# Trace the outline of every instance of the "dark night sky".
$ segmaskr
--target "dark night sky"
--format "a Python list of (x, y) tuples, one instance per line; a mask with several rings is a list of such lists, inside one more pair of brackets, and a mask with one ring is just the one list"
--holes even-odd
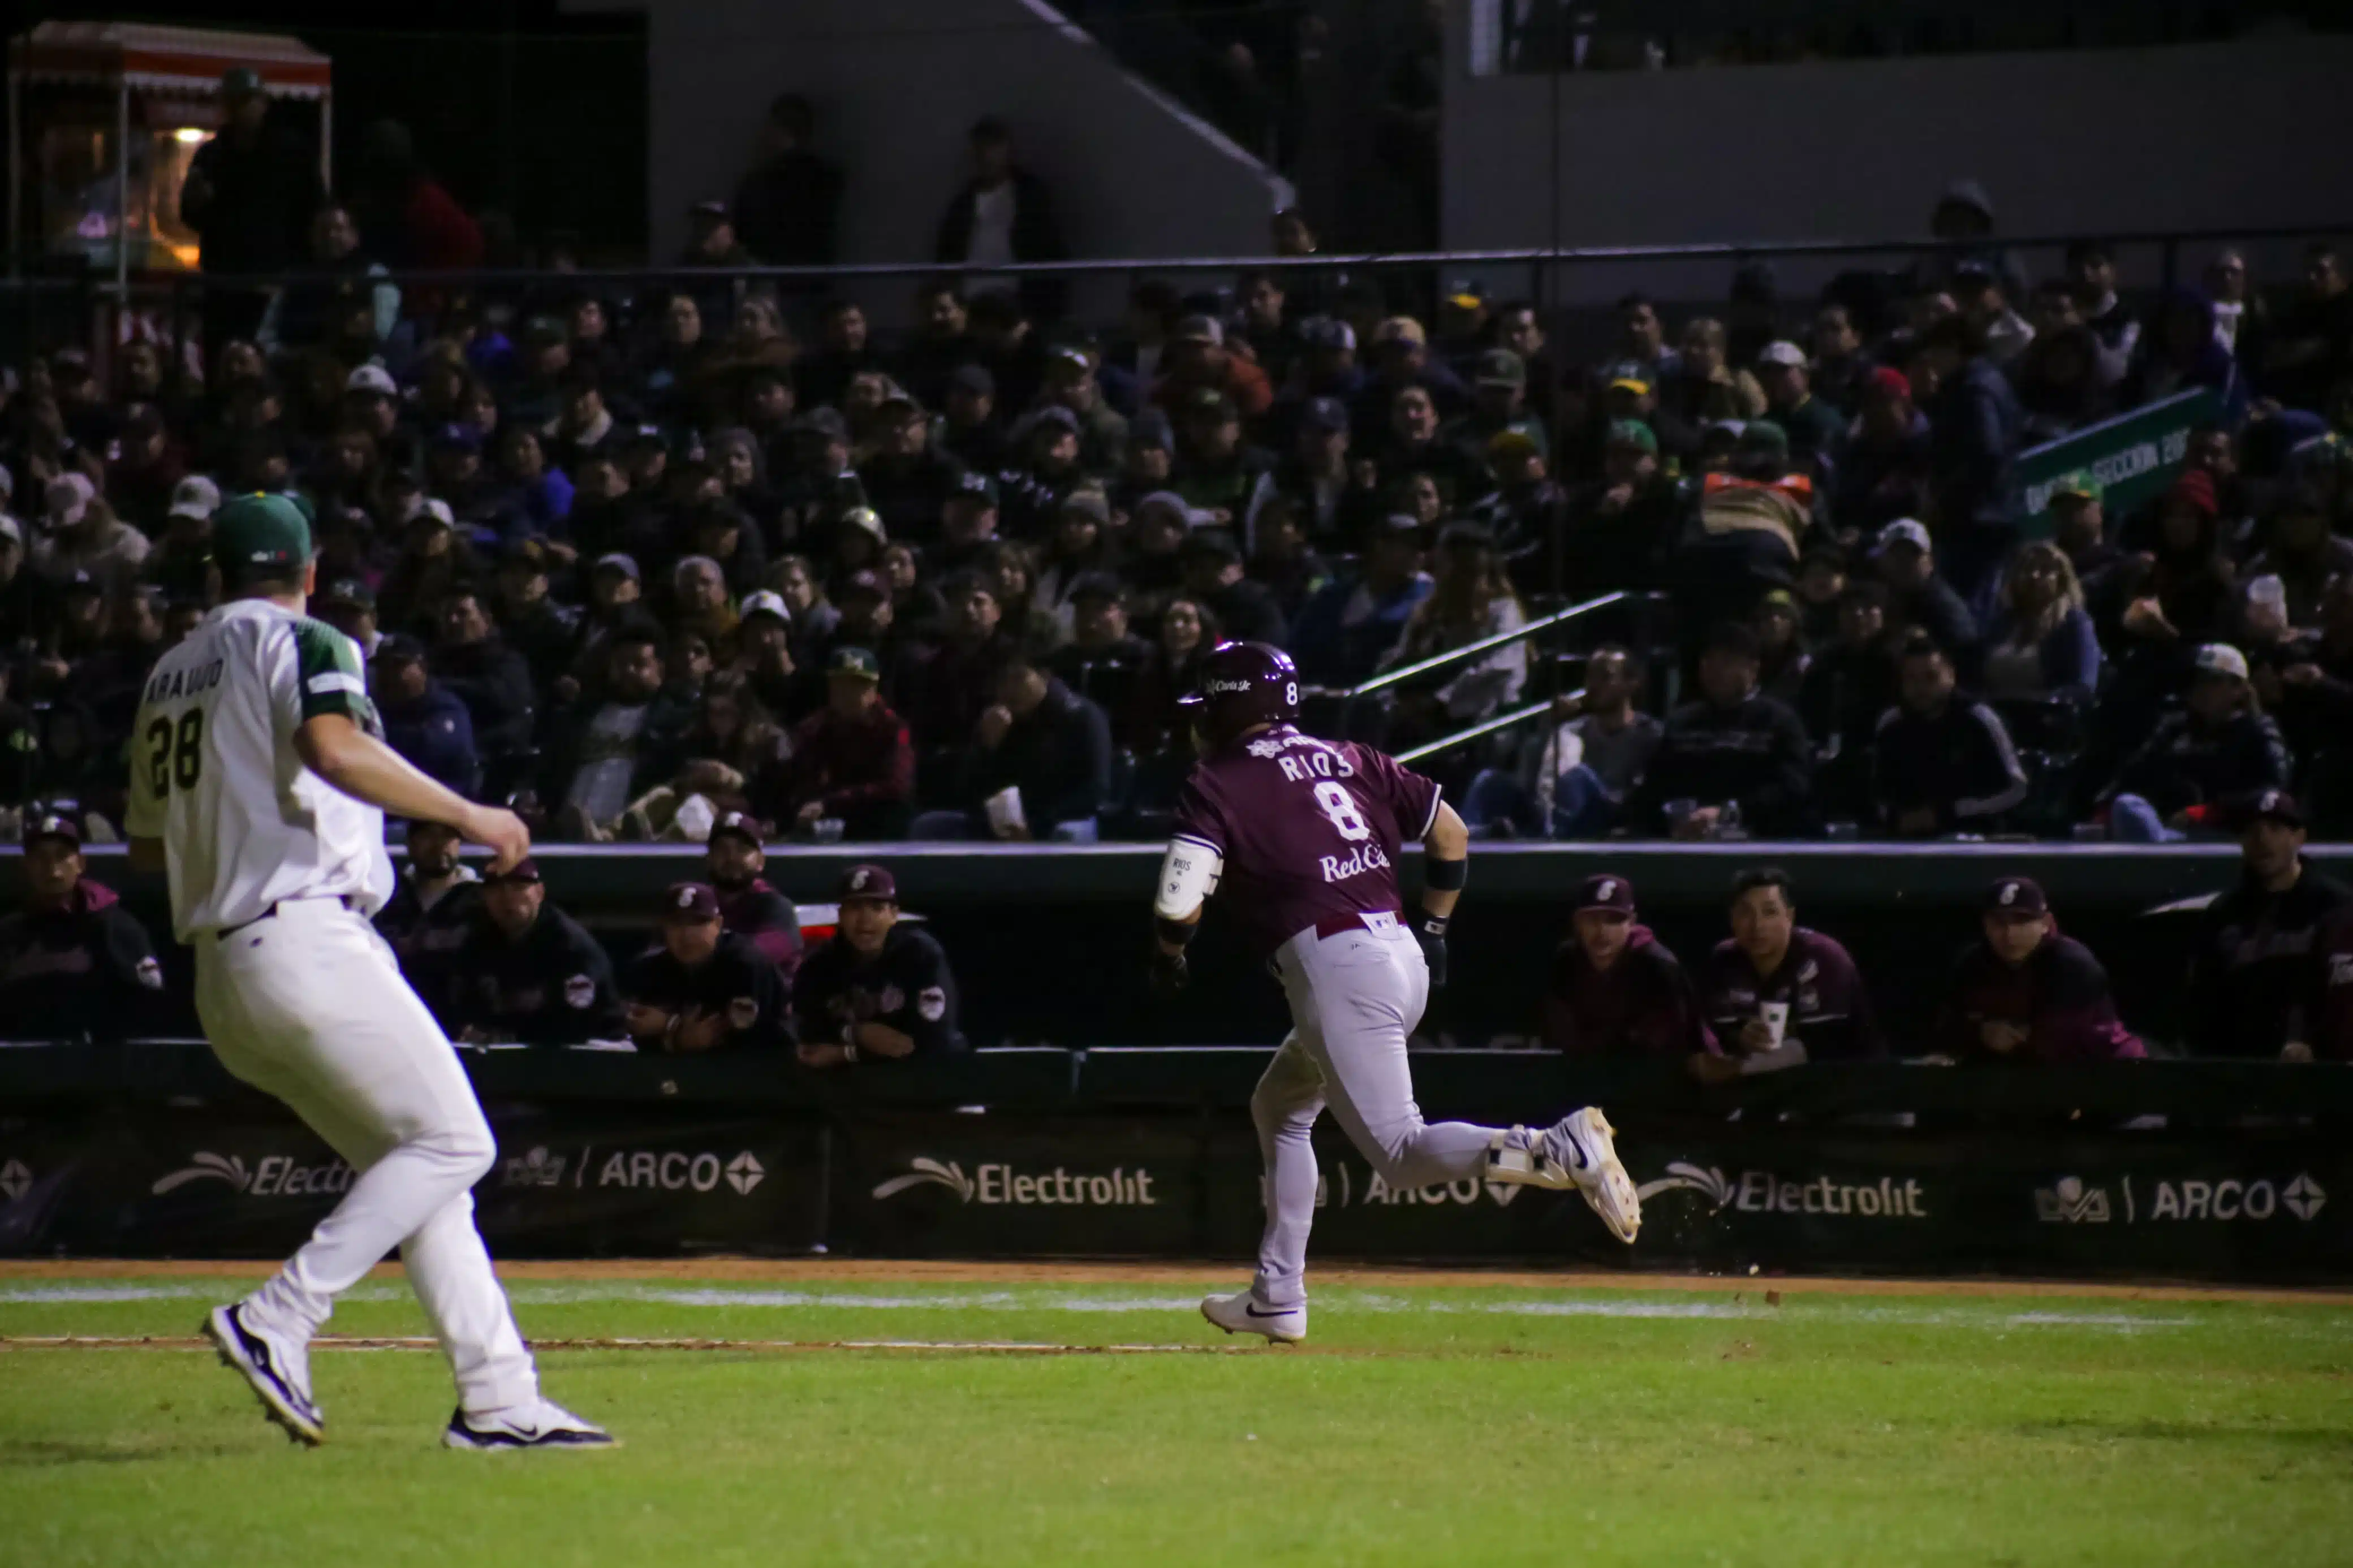
[[(137, 21), (293, 34), (334, 59), (336, 146), (339, 164), (365, 124), (387, 116), (408, 123), (424, 160), (470, 208), (504, 208), (527, 244), (561, 229), (577, 234), (591, 251), (616, 260), (635, 257), (643, 246), (646, 126), (644, 29), (638, 15), (559, 14), (553, 0), (185, 0), (165, 9), (67, 3), (16, 8), (11, 31), (22, 32), (41, 20)], [(334, 16), (333, 26), (317, 25), (322, 12)]]

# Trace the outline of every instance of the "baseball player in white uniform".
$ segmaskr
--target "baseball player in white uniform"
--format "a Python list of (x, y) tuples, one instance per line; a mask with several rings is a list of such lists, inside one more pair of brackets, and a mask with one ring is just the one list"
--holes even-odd
[(245, 1376), (271, 1418), (303, 1444), (322, 1442), (325, 1422), (311, 1388), (307, 1348), (339, 1297), (396, 1247), (455, 1372), (460, 1403), (444, 1435), (448, 1447), (470, 1449), (610, 1446), (608, 1434), (540, 1396), (534, 1365), (473, 1223), (470, 1190), (495, 1162), (492, 1134), (450, 1045), (369, 922), (395, 885), (384, 844), (384, 814), (448, 825), (510, 867), (529, 849), (528, 831), (512, 813), (470, 803), (423, 776), (383, 742), (353, 641), (302, 612), (316, 573), (304, 513), (283, 495), (233, 497), (214, 516), (214, 549), (228, 598), (159, 662), (148, 681), (133, 731), (128, 826), (134, 867), (167, 870), (176, 935), (195, 950), (196, 1008), (214, 1051), (229, 1072), (286, 1103), (358, 1173), (343, 1200), (276, 1276), (245, 1300), (212, 1311), (205, 1328), (225, 1362)]

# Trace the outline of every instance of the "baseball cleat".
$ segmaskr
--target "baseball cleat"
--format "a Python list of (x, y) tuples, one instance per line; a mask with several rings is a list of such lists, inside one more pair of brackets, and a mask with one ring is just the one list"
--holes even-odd
[(293, 1341), (267, 1328), (241, 1303), (214, 1309), (204, 1325), (204, 1333), (216, 1348), (221, 1363), (240, 1373), (260, 1401), (269, 1418), (296, 1441), (312, 1447), (323, 1442), (323, 1417), (311, 1394), (307, 1361), (307, 1343)]
[(488, 1451), (531, 1448), (595, 1448), (618, 1446), (606, 1430), (543, 1398), (533, 1405), (505, 1411), (470, 1415), (461, 1406), (453, 1415), (445, 1433), (444, 1445), (452, 1449)]
[(1613, 1130), (1599, 1108), (1588, 1105), (1545, 1132), (1544, 1140), (1555, 1152), (1552, 1158), (1566, 1167), (1587, 1203), (1620, 1241), (1631, 1245), (1641, 1224), (1638, 1189), (1615, 1152)]
[(1271, 1307), (1257, 1297), (1254, 1289), (1230, 1297), (1208, 1296), (1200, 1304), (1201, 1314), (1210, 1323), (1230, 1333), (1240, 1332), (1255, 1333), (1275, 1343), (1299, 1343), (1306, 1337), (1307, 1314), (1303, 1302), (1284, 1308)]

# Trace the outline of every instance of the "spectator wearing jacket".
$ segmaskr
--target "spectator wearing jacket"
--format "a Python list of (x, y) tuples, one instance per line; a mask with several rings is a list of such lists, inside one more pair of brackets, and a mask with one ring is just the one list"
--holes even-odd
[(1382, 521), (1367, 543), (1361, 566), (1336, 578), (1311, 598), (1291, 631), (1290, 649), (1306, 682), (1345, 689), (1370, 679), (1388, 652), (1399, 643), (1415, 608), (1434, 591), (1434, 581), (1421, 570), (1422, 542), (1420, 523), (1411, 516), (1394, 513)]
[(113, 890), (86, 877), (79, 826), (66, 814), (42, 814), (32, 817), (24, 835), (24, 904), (0, 920), (0, 1029), (9, 1039), (69, 1042), (120, 1040), (153, 1024), (164, 981), (153, 943), (142, 923), (122, 906)]
[(435, 1011), (447, 1029), (450, 962), (481, 905), (481, 888), (476, 873), (459, 860), (457, 830), (438, 823), (419, 821), (410, 824), (406, 845), (406, 862), (393, 894), (373, 921), (377, 931), (392, 948), (410, 988)]
[(1873, 749), (1873, 814), (1883, 829), (1905, 838), (1992, 831), (2027, 795), (2028, 779), (2002, 720), (1984, 703), (1955, 694), (1956, 677), (1949, 655), (1923, 635), (1915, 634), (1901, 655), (1899, 706), (1889, 709), (1878, 725)]
[(1981, 658), (1980, 687), (1985, 696), (1994, 700), (2062, 698), (2086, 700), (2098, 689), (2103, 656), (2080, 584), (2065, 552), (2053, 542), (2039, 541), (2021, 545), (2005, 570), (1999, 611)]
[(2244, 419), (2250, 395), (2235, 357), (2216, 334), (2214, 302), (2200, 289), (2180, 286), (2168, 290), (2152, 314), (2151, 330), (2140, 336), (2122, 388), (2126, 406), (2145, 405), (2186, 391), (2203, 389), (2216, 394), (2221, 424), (2235, 429)]
[(718, 816), (706, 840), (705, 870), (728, 935), (744, 939), (789, 983), (804, 953), (798, 913), (794, 902), (764, 879), (765, 859), (761, 822), (745, 813), (732, 810)]
[(1542, 1038), (1546, 1048), (1570, 1057), (1683, 1058), (1718, 1052), (1693, 981), (1676, 958), (1637, 917), (1634, 889), (1624, 877), (1606, 872), (1585, 878), (1576, 894), (1571, 936), (1557, 948), (1543, 1002)]
[(1813, 392), (1810, 363), (1803, 349), (1794, 342), (1779, 340), (1767, 343), (1758, 355), (1757, 373), (1767, 405), (1765, 413), (1788, 435), (1791, 458), (1800, 471), (1821, 477), (1831, 472), (1845, 445), (1848, 419)]
[(2116, 291), (2116, 270), (2112, 248), (2105, 242), (2086, 240), (2071, 243), (2065, 253), (2064, 267), (2080, 321), (2091, 330), (2100, 347), (2100, 372), (2103, 384), (2113, 384), (2122, 380), (2132, 360), (2140, 337), (2140, 322)]
[(1814, 1061), (1865, 1059), (1885, 1053), (1870, 997), (1850, 952), (1833, 938), (1798, 924), (1788, 876), (1776, 867), (1744, 870), (1734, 878), (1729, 911), (1732, 936), (1716, 946), (1699, 981), (1704, 1012), (1712, 1031), (1726, 1050), (1724, 1077), (1768, 1071)]
[(1567, 532), (1561, 544), (1565, 578), (1574, 584), (1632, 590), (1660, 587), (1669, 553), (1676, 548), (1687, 505), (1679, 484), (1661, 470), (1659, 439), (1648, 423), (1626, 418), (1609, 424), (1603, 441), (1600, 477), (1573, 491), (1568, 500)]
[[(1007, 264), (1060, 260), (1067, 255), (1049, 189), (1041, 179), (1015, 163), (1010, 131), (1002, 120), (987, 116), (975, 122), (967, 137), (974, 175), (950, 202), (940, 221), (934, 247), (935, 259), (979, 270)], [(1064, 287), (1058, 279), (1032, 279), (1021, 286), (1025, 303), (1034, 318), (1050, 321), (1059, 314)]]
[(1923, 335), (1914, 361), (1933, 374), (1936, 391), (1928, 403), (1931, 493), (1945, 569), (1966, 603), (1989, 592), (2017, 535), (2014, 466), (2024, 417), (2010, 384), (1986, 353), (1982, 332), (1966, 318), (1954, 314), (1937, 321)]
[(1193, 406), (1210, 406), (1212, 397), (1225, 399), (1242, 416), (1256, 420), (1271, 409), (1275, 395), (1264, 371), (1229, 345), (1222, 324), (1214, 315), (1198, 314), (1178, 318), (1172, 331), (1159, 376), (1151, 388), (1151, 401), (1176, 419)]
[(1635, 707), (1642, 684), (1641, 668), (1627, 648), (1602, 644), (1586, 659), (1583, 693), (1556, 700), (1551, 721), (1525, 745), (1516, 771), (1485, 768), (1473, 778), (1463, 797), (1462, 812), (1473, 837), (1507, 837), (1522, 832), (1547, 838), (1597, 838), (1609, 832), (1643, 776), (1663, 730), (1659, 719)]
[[(2313, 996), (2316, 956), (2328, 945), (2327, 928), (2353, 914), (2353, 891), (2313, 867), (2304, 855), (2307, 830), (2299, 803), (2283, 790), (2269, 789), (2231, 805), (2241, 830), (2242, 868), (2239, 883), (2215, 899), (2203, 914), (2189, 972), (2184, 1039), (2193, 1055), (2268, 1060), (2281, 1058), (2292, 1045), (2311, 1047), (2326, 1022)], [(2333, 977), (2318, 976), (2324, 988)]]
[(1747, 832), (1762, 837), (1784, 837), (1798, 831), (1808, 813), (1811, 753), (1801, 721), (1787, 706), (1757, 694), (1760, 653), (1755, 631), (1744, 624), (1727, 621), (1712, 632), (1698, 667), (1702, 698), (1677, 708), (1668, 718), (1647, 774), (1630, 806), (1630, 819), (1639, 833), (1664, 830), (1680, 839), (1717, 837), (1736, 820)]
[[(1096, 836), (1096, 816), (1108, 802), (1111, 750), (1108, 720), (1099, 706), (1075, 694), (1029, 654), (1017, 651), (1002, 659), (994, 679), (995, 701), (979, 715), (959, 773), (960, 809), (919, 815), (909, 833), (915, 839), (990, 838), (1017, 841), (1049, 837), (1058, 842), (1092, 843)], [(1007, 791), (1018, 792), (1018, 809), (990, 803), (1008, 800)]]
[(481, 782), (481, 763), (470, 717), (463, 700), (430, 675), (422, 647), (403, 635), (385, 638), (370, 663), (371, 690), (387, 744), (420, 771), (459, 794), (472, 796)]
[(1268, 584), (1246, 574), (1242, 552), (1232, 532), (1221, 528), (1205, 528), (1190, 532), (1180, 551), (1185, 593), (1208, 607), (1215, 616), (1227, 637), (1236, 640), (1255, 640), (1280, 647), (1286, 641), (1282, 612)]
[(1940, 562), (1926, 527), (1908, 517), (1890, 523), (1879, 532), (1873, 560), (1880, 576), (1890, 591), (1890, 626), (1900, 636), (1922, 631), (1952, 656), (1958, 668), (1974, 671), (1979, 642), (1979, 627), (1969, 605), (1939, 569)]
[(826, 266), (835, 262), (837, 220), (845, 182), (839, 168), (814, 152), (815, 114), (807, 98), (790, 92), (772, 100), (760, 132), (754, 162), (735, 188), (729, 209), (743, 246), (762, 263), (773, 266)]
[(881, 699), (880, 665), (871, 649), (847, 645), (835, 647), (827, 665), (827, 703), (793, 730), (791, 753), (777, 783), (765, 795), (763, 808), (786, 832), (805, 832), (820, 820), (842, 821), (844, 837), (853, 841), (895, 838), (903, 836), (914, 794), (915, 755), (908, 726)]
[(528, 662), (501, 637), (479, 593), (467, 588), (453, 594), (444, 602), (440, 616), (440, 637), (429, 662), (434, 679), (465, 703), (478, 744), (485, 754), (498, 756), (527, 750), (534, 733), (536, 696)]
[(2220, 812), (2230, 799), (2288, 788), (2295, 764), (2275, 723), (2262, 709), (2249, 679), (2247, 659), (2239, 649), (2225, 643), (2200, 647), (2183, 710), (2162, 718), (2139, 750), (2124, 765), (2107, 793), (2109, 834), (2119, 842), (2179, 842), (2195, 832), (2209, 837), (2228, 827)]
[(1929, 509), (1931, 468), (1930, 422), (1915, 405), (1911, 381), (1898, 369), (1880, 365), (1862, 378), (1857, 417), (1831, 485), (1830, 516), (1837, 529), (1871, 538), (1897, 518), (1915, 517)]
[(1989, 887), (1981, 915), (1981, 934), (1958, 958), (1933, 1036), (1938, 1053), (1958, 1061), (2052, 1064), (2144, 1058), (2147, 1050), (2118, 1017), (2104, 967), (2083, 943), (2060, 934), (2042, 889), (2027, 878), (2002, 878)]

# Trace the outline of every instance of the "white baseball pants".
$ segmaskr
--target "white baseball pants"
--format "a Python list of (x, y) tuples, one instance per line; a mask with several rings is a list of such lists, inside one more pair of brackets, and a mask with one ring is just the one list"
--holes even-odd
[(195, 942), (197, 1012), (217, 1058), (234, 1076), (286, 1103), (358, 1173), (343, 1200), (253, 1301), (269, 1321), (314, 1332), (332, 1312), (333, 1300), (396, 1247), (454, 1371), (463, 1407), (477, 1414), (526, 1404), (537, 1398), (536, 1372), (475, 1226), (470, 1189), (495, 1163), (495, 1144), (480, 1107), (444, 1033), (400, 974), (395, 956), (364, 918), (332, 899), (284, 902), (277, 913), (220, 938), (201, 935)]
[(1427, 1005), (1430, 975), (1417, 942), (1395, 916), (1373, 915), (1366, 929), (1325, 936), (1304, 931), (1280, 949), (1274, 960), (1295, 1024), (1253, 1093), (1251, 1107), (1265, 1165), (1267, 1217), (1254, 1287), (1261, 1300), (1278, 1308), (1303, 1301), (1305, 1250), (1316, 1201), (1318, 1172), (1311, 1140), (1312, 1126), (1327, 1104), (1354, 1145), (1391, 1188), (1421, 1187), (1483, 1175), (1493, 1130), (1461, 1122), (1426, 1123), (1414, 1099), (1406, 1042)]

